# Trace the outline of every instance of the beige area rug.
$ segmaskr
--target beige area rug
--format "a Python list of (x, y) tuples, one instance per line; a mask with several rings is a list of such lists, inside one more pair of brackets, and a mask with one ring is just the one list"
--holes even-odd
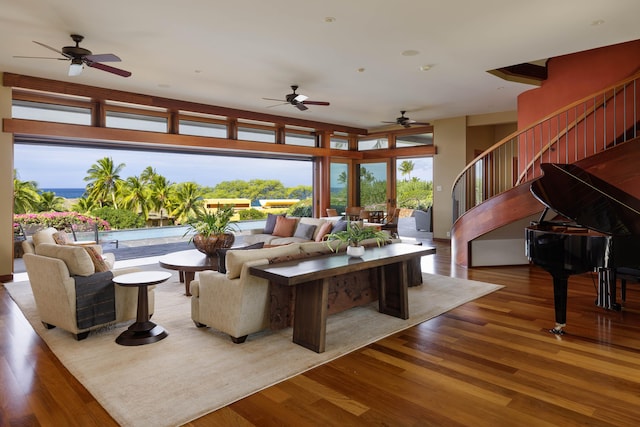
[(250, 336), (244, 344), (236, 345), (227, 336), (208, 328), (197, 329), (190, 318), (190, 299), (184, 295), (184, 288), (175, 275), (168, 281), (156, 287), (154, 321), (170, 333), (166, 339), (149, 345), (130, 347), (119, 346), (113, 341), (128, 325), (123, 324), (91, 334), (86, 340), (78, 342), (68, 333), (58, 328), (47, 330), (41, 324), (28, 282), (4, 284), (34, 328), (61, 361), (122, 426), (172, 426), (182, 424), (227, 405), (246, 396), (392, 334), (424, 321), (502, 287), (488, 283), (424, 274), (424, 285), (409, 289), (410, 319), (404, 320), (378, 313), (376, 304), (351, 309), (328, 317), (326, 351), (320, 355), (291, 342), (292, 330), (268, 331)]

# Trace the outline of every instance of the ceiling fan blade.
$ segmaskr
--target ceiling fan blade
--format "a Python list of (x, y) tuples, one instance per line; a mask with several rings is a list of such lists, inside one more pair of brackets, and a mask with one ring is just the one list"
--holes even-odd
[(13, 58), (20, 58), (25, 59), (23, 58), (32, 59), (46, 59), (61, 60), (68, 61), (68, 58), (60, 58), (46, 57), (28, 56), (13, 56)]
[(301, 102), (302, 104), (311, 105), (329, 106), (330, 104), (329, 102), (319, 101), (314, 101), (306, 100)]
[(113, 54), (90, 54), (92, 55), (88, 55), (84, 56), (84, 58), (90, 61), (95, 62), (120, 62), (121, 60), (119, 57)]
[(297, 103), (295, 104), (296, 108), (297, 108), (301, 111), (303, 111), (308, 110), (308, 106), (307, 108), (303, 103)]
[(264, 100), (276, 101), (284, 103), (288, 103), (288, 101), (280, 99), (268, 98), (261, 98)]
[(32, 41), (35, 43), (43, 47), (58, 53), (67, 58), (70, 58), (70, 56), (63, 53), (62, 51), (47, 45), (43, 43), (36, 41)]
[(85, 61), (86, 65), (90, 67), (95, 68), (115, 74), (124, 77), (128, 77), (132, 75), (132, 73), (128, 71), (117, 68), (97, 62)]
[(284, 105), (289, 104), (288, 102), (282, 102), (280, 103), (268, 106), (265, 108), (271, 108)]

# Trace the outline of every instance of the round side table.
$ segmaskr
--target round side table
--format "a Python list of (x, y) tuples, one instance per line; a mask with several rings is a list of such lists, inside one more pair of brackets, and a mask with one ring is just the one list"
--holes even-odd
[(162, 326), (157, 325), (149, 320), (148, 295), (148, 286), (155, 285), (166, 281), (171, 277), (171, 273), (159, 271), (144, 271), (114, 276), (113, 281), (116, 285), (132, 287), (133, 286), (138, 287), (138, 293), (137, 314), (136, 321), (125, 331), (120, 334), (116, 339), (116, 343), (127, 346), (134, 346), (148, 344), (156, 342), (165, 338), (169, 335)]

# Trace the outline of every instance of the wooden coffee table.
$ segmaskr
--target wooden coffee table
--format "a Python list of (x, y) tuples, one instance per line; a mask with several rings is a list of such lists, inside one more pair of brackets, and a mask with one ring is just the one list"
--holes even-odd
[(171, 277), (171, 273), (159, 271), (142, 271), (114, 276), (113, 281), (116, 285), (131, 287), (138, 287), (137, 315), (136, 320), (128, 329), (120, 334), (116, 339), (116, 343), (127, 346), (135, 346), (153, 343), (161, 340), (167, 337), (168, 333), (160, 326), (149, 320), (148, 293), (148, 286), (155, 285), (166, 281)]
[(180, 282), (184, 282), (185, 286), (185, 295), (191, 296), (189, 287), (191, 282), (195, 276), (195, 272), (209, 270), (213, 270), (217, 271), (218, 267), (218, 256), (208, 256), (194, 248), (193, 250), (188, 250), (170, 253), (165, 255), (159, 259), (159, 265), (164, 268), (179, 271)]

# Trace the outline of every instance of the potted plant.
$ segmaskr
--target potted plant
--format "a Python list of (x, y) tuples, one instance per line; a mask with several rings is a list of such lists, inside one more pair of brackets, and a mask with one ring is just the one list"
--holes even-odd
[(187, 221), (188, 228), (184, 236), (192, 232), (194, 233), (190, 240), (199, 251), (209, 256), (216, 256), (216, 250), (220, 248), (227, 248), (231, 247), (235, 239), (233, 232), (237, 230), (236, 225), (230, 220), (234, 214), (234, 209), (232, 205), (221, 206), (219, 203), (217, 209), (211, 212), (204, 210), (197, 213), (195, 217), (191, 217)]
[(328, 244), (332, 251), (337, 251), (337, 247), (331, 245), (329, 242), (336, 240), (347, 244), (347, 254), (354, 257), (359, 257), (363, 255), (365, 248), (360, 244), (365, 240), (374, 239), (379, 246), (389, 238), (387, 234), (379, 230), (373, 226), (366, 226), (362, 225), (357, 222), (347, 221), (346, 230), (336, 232), (327, 235), (326, 239)]

